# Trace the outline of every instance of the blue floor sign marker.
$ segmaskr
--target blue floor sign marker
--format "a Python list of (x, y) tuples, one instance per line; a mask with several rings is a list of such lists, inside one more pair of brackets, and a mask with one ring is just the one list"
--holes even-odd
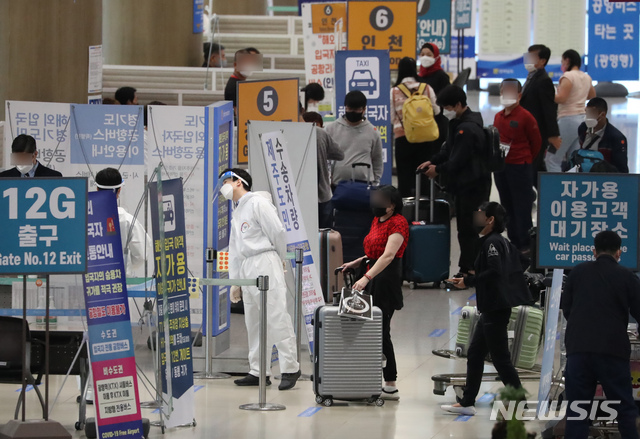
[(446, 329), (437, 329), (430, 333), (428, 337), (440, 337), (446, 333)]
[(457, 315), (461, 314), (462, 308), (463, 307), (459, 307), (450, 313), (452, 314), (450, 315)]
[(310, 407), (298, 415), (298, 417), (310, 417), (312, 416), (322, 409), (322, 407)]
[(465, 422), (469, 421), (472, 417), (473, 416), (468, 416), (460, 415), (454, 419), (454, 422)]
[(476, 295), (475, 293), (470, 296), (469, 297), (468, 299), (469, 301), (476, 300)]

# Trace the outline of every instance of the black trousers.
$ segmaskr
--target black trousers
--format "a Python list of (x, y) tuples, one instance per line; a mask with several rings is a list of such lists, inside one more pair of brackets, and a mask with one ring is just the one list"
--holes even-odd
[(508, 347), (508, 334), (507, 329), (512, 309), (506, 309), (482, 313), (479, 319), (468, 352), (466, 386), (460, 404), (465, 407), (474, 405), (481, 385), (484, 368), (485, 357), (490, 353), (492, 361), (503, 383), (518, 388), (522, 386), (517, 372), (511, 361), (511, 357)]
[(455, 194), (455, 205), (457, 220), (458, 241), (460, 248), (460, 257), (459, 262), (460, 272), (467, 273), (474, 268), (475, 261), (478, 253), (478, 246), (479, 238), (474, 226), (473, 221), (474, 212), (485, 202), (489, 200), (491, 185), (490, 177), (485, 181), (479, 182), (475, 187), (459, 192)]
[(386, 358), (386, 367), (383, 368), (383, 376), (385, 382), (392, 382), (397, 380), (397, 367), (393, 343), (391, 339), (390, 328), (390, 323), (395, 310), (391, 309), (382, 309), (383, 316), (382, 320), (383, 326), (383, 345), (382, 343), (383, 353)]
[[(632, 390), (630, 366), (629, 360), (611, 356), (591, 353), (575, 353), (567, 356), (567, 362), (565, 375), (566, 385), (566, 393), (568, 402), (565, 438), (570, 439), (587, 438), (589, 429), (590, 420), (571, 420), (576, 414), (571, 408), (571, 402), (576, 401), (592, 401), (595, 394), (597, 383), (601, 383), (604, 392), (608, 400), (621, 402), (610, 407), (617, 411), (617, 419), (619, 431), (622, 438), (627, 439), (635, 439), (639, 437), (636, 425), (638, 410), (632, 395)], [(580, 407), (590, 413), (592, 408), (583, 403)]]
[(322, 203), (318, 203), (319, 227), (320, 229), (333, 228), (333, 211), (332, 202), (330, 199), (328, 202)]
[(520, 250), (528, 249), (530, 245), (529, 230), (533, 227), (532, 218), (533, 194), (531, 181), (532, 181), (533, 168), (531, 164), (507, 164), (503, 171), (494, 173), (495, 183), (499, 193), (501, 202), (507, 213), (508, 218), (507, 225), (507, 229), (509, 240)]
[[(416, 169), (421, 164), (431, 159), (435, 153), (439, 151), (438, 141), (419, 143), (409, 143), (404, 135), (395, 139), (395, 156), (398, 181), (398, 188), (403, 198), (415, 196)], [(422, 177), (421, 194), (425, 196), (429, 194), (429, 183), (427, 177)]]

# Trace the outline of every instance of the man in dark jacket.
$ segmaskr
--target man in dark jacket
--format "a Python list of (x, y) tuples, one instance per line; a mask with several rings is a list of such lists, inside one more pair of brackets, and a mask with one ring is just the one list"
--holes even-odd
[(512, 363), (508, 345), (508, 326), (512, 307), (531, 304), (533, 300), (524, 278), (521, 255), (513, 245), (501, 235), (505, 229), (505, 210), (499, 203), (491, 202), (482, 205), (473, 217), (476, 229), (481, 235), (481, 249), (475, 264), (476, 274), (463, 278), (455, 278), (448, 280), (458, 287), (467, 285), (476, 287), (477, 307), (481, 315), (478, 321), (467, 355), (467, 375), (463, 398), (459, 399), (459, 404), (441, 406), (444, 411), (470, 416), (476, 413), (474, 405), (482, 381), (485, 357), (490, 353), (493, 364), (504, 384), (519, 388), (521, 384), (518, 374)]
[(520, 105), (531, 113), (537, 121), (542, 140), (542, 147), (533, 162), (534, 180), (533, 184), (537, 188), (537, 177), (538, 171), (544, 171), (544, 155), (549, 144), (559, 150), (561, 142), (557, 120), (557, 105), (555, 101), (555, 87), (545, 68), (551, 56), (551, 50), (546, 46), (537, 44), (529, 47), (528, 52), (525, 57), (525, 66), (529, 72), (528, 76), (524, 85)]
[(444, 108), (444, 114), (451, 119), (448, 137), (441, 151), (430, 160), (417, 167), (432, 179), (442, 174), (445, 184), (445, 189), (455, 197), (455, 206), (457, 218), (458, 238), (461, 252), (459, 262), (460, 271), (456, 277), (467, 274), (472, 271), (477, 253), (478, 236), (473, 226), (473, 213), (478, 207), (489, 199), (491, 187), (491, 176), (478, 157), (484, 154), (486, 143), (481, 113), (470, 111), (467, 105), (467, 96), (461, 88), (450, 84), (438, 96), (437, 104)]
[(12, 146), (11, 162), (16, 166), (1, 173), (0, 178), (13, 177), (62, 177), (61, 173), (43, 165), (37, 160), (38, 152), (36, 148), (36, 141), (31, 135), (21, 134), (14, 139)]
[(613, 165), (621, 173), (628, 173), (627, 140), (623, 133), (611, 124), (607, 118), (608, 106), (606, 101), (602, 98), (597, 97), (590, 100), (586, 106), (586, 120), (579, 126), (578, 131), (581, 149), (588, 149), (598, 151), (603, 155), (605, 161)]
[(597, 383), (601, 384), (608, 400), (622, 402), (612, 407), (617, 410), (618, 427), (622, 438), (639, 438), (635, 423), (639, 412), (633, 400), (630, 367), (630, 344), (627, 330), (630, 314), (640, 322), (640, 279), (630, 271), (618, 264), (621, 254), (621, 238), (614, 231), (602, 231), (594, 239), (596, 261), (581, 263), (573, 269), (569, 275), (562, 294), (561, 305), (567, 324), (565, 339), (567, 362), (565, 375), (568, 404), (565, 438), (577, 438), (588, 437), (589, 420), (570, 420), (578, 415), (570, 408), (573, 401), (592, 401)]

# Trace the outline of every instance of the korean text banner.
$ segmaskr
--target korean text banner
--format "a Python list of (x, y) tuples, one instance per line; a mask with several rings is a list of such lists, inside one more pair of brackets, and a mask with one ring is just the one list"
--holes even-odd
[(83, 178), (5, 178), (0, 180), (0, 229), (3, 233), (2, 244), (0, 251), (0, 274), (60, 274), (85, 273), (87, 264), (87, 236), (81, 231), (86, 229), (87, 219), (87, 180)]
[(390, 54), (389, 60), (391, 69), (396, 70), (399, 62), (404, 57), (416, 57), (416, 38), (417, 8), (415, 1), (384, 1), (352, 0), (348, 3), (348, 50), (387, 50)]
[[(119, 169), (126, 186), (120, 194), (119, 205), (133, 215), (144, 192), (144, 158), (142, 121), (138, 122), (138, 117), (142, 115), (142, 107), (134, 106), (102, 105), (80, 105), (64, 103), (30, 102), (24, 101), (6, 101), (5, 145), (11, 145), (14, 138), (21, 134), (32, 135), (36, 141), (38, 154), (37, 160), (43, 165), (59, 171), (66, 177), (89, 177), (89, 188), (95, 188), (94, 175), (102, 169), (109, 166)], [(7, 147), (4, 154), (5, 163), (10, 163), (11, 148)], [(72, 136), (80, 136), (71, 144), (72, 128), (79, 123)], [(122, 125), (123, 116), (127, 122), (127, 129)], [(131, 125), (134, 119), (137, 125), (133, 129)], [(94, 152), (94, 133), (96, 156), (91, 156)], [(107, 142), (101, 143), (105, 136), (109, 138)], [(132, 141), (128, 155), (129, 137)], [(116, 119), (121, 126), (115, 128)], [(136, 275), (144, 275), (141, 270)], [(89, 119), (88, 125), (82, 125)]]
[[(156, 263), (156, 276), (159, 344), (161, 352), (161, 363), (163, 396), (173, 409), (168, 415), (167, 426), (172, 427), (192, 423), (194, 414), (193, 372), (189, 299), (183, 187), (182, 179), (162, 180), (162, 195), (159, 194), (157, 181), (149, 184), (155, 259)], [(161, 253), (164, 244), (166, 265), (166, 291), (169, 300), (165, 303), (163, 293)], [(166, 340), (164, 322), (165, 310), (168, 314), (170, 340)], [(167, 394), (167, 362), (169, 362), (172, 394)], [(159, 219), (164, 222), (164, 243), (160, 239)], [(158, 214), (160, 202), (163, 213), (160, 218)]]
[(299, 113), (299, 79), (289, 79), (258, 81), (242, 81), (237, 83), (238, 127), (238, 164), (248, 164), (248, 142), (247, 123), (251, 120), (278, 121), (288, 121), (297, 122)]
[(270, 185), (274, 203), (285, 228), (287, 239), (287, 252), (294, 252), (296, 248), (304, 248), (302, 292), (302, 310), (312, 353), (313, 351), (313, 326), (311, 322), (315, 309), (325, 303), (323, 297), (316, 266), (314, 262), (309, 241), (305, 229), (293, 173), (287, 150), (287, 145), (284, 135), (281, 131), (261, 134), (261, 140), (265, 161), (265, 166), (270, 179)]
[[(205, 165), (207, 169), (205, 176), (205, 192), (204, 196), (205, 222), (204, 240), (206, 247), (225, 252), (229, 247), (231, 202), (219, 195), (212, 204), (219, 176), (226, 168), (232, 167), (233, 123), (233, 106), (230, 101), (216, 103), (205, 108), (205, 113), (207, 122), (206, 133)], [(213, 304), (213, 322), (212, 335), (216, 336), (229, 329), (230, 325), (229, 286), (207, 286), (212, 289)], [(228, 278), (228, 272), (219, 272), (214, 269), (213, 278)], [(205, 295), (203, 320), (206, 321), (206, 314), (211, 307), (207, 306)], [(208, 329), (204, 324), (203, 329), (203, 335), (207, 334)]]
[(100, 438), (116, 437), (121, 438), (142, 438), (143, 434), (131, 324), (129, 318), (129, 312), (125, 270), (117, 207), (116, 194), (111, 191), (89, 192), (87, 233), (88, 237), (88, 253), (96, 256), (89, 259), (87, 272), (83, 277), (85, 303), (89, 336), (89, 347), (96, 401), (97, 424)]
[(451, 50), (451, 0), (440, 0), (436, 1), (418, 0), (417, 35), (417, 54), (424, 43), (430, 43), (435, 44), (438, 48), (441, 54), (449, 54)]
[(607, 0), (589, 0), (588, 21), (588, 51), (589, 59), (588, 72), (593, 80), (602, 81), (625, 80), (639, 80), (638, 58), (640, 54), (639, 48), (640, 38), (638, 29), (639, 25), (640, 8), (636, 2), (614, 2)]
[(634, 270), (638, 268), (638, 203), (640, 195), (638, 175), (620, 174), (565, 173), (556, 174), (543, 173), (539, 178), (538, 247), (538, 266), (546, 268), (562, 268), (569, 269), (582, 262), (594, 260), (593, 250), (594, 238), (599, 231), (610, 230), (618, 233), (622, 239), (622, 253), (620, 264)]
[(472, 21), (473, 13), (472, 4), (473, 0), (455, 0), (455, 10), (454, 27), (456, 30), (463, 29), (468, 29), (472, 27)]
[[(346, 2), (337, 3), (308, 3), (302, 4), (302, 11), (304, 46), (306, 79), (308, 83), (320, 83), (326, 91), (334, 88), (335, 51), (340, 39), (346, 43)], [(338, 21), (342, 19), (342, 34), (338, 33)]]
[[(158, 164), (162, 163), (165, 178), (183, 178), (187, 259), (191, 262), (188, 268), (193, 277), (200, 278), (204, 276), (202, 265), (204, 250), (204, 207), (202, 201), (202, 191), (205, 179), (204, 149), (205, 141), (205, 111), (203, 107), (178, 106), (148, 106), (148, 121), (146, 163), (147, 176), (151, 176)], [(202, 313), (202, 298), (197, 295), (189, 301), (193, 325), (200, 324)], [(151, 211), (150, 216), (157, 215), (157, 211)]]
[(382, 139), (384, 168), (381, 184), (391, 184), (392, 168), (392, 146), (391, 142), (392, 134), (390, 115), (390, 85), (389, 52), (381, 50), (351, 50), (347, 51), (338, 51), (336, 55), (336, 100), (337, 116), (341, 117), (345, 114), (344, 99), (348, 92), (358, 90), (364, 93), (367, 99), (366, 117), (375, 127)]

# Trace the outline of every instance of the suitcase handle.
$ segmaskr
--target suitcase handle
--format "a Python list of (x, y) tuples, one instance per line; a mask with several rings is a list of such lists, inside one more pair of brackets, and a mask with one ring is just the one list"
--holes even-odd
[(355, 181), (355, 168), (358, 167), (365, 167), (367, 168), (367, 172), (368, 184), (372, 186), (371, 166), (370, 164), (361, 162), (356, 162), (358, 163), (354, 163), (351, 165), (352, 169), (351, 171), (352, 177), (352, 181)]
[(334, 272), (336, 276), (336, 280), (339, 273), (342, 272), (344, 278), (345, 286), (350, 289), (355, 282), (354, 281), (355, 270), (351, 268), (347, 268), (343, 269), (342, 267), (337, 267), (334, 271)]
[[(415, 209), (415, 221), (419, 223), (419, 208), (421, 193), (421, 188), (422, 170), (416, 170)], [(434, 221), (435, 207), (435, 180), (430, 178), (430, 196), (429, 200), (430, 206), (429, 210), (430, 212), (430, 222), (433, 223)]]

